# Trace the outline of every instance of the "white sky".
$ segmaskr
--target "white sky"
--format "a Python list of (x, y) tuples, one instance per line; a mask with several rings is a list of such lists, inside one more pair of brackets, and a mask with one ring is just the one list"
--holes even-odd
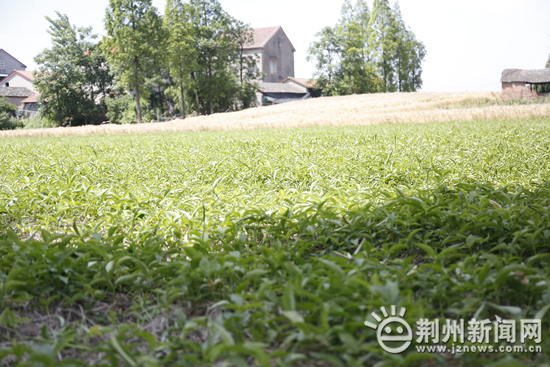
[[(534, 69), (543, 68), (550, 53), (550, 0), (401, 0), (400, 4), (405, 22), (426, 46), (428, 54), (423, 65), (424, 91), (500, 91), (499, 81), (502, 70), (508, 68)], [(68, 15), (71, 22), (79, 26), (93, 26), (94, 32), (103, 34), (103, 19), (108, 0), (29, 0), (22, 2), (11, 0), (0, 0), (0, 8), (3, 16), (0, 22), (0, 47), (28, 66), (27, 70), (35, 70), (34, 56), (51, 45), (50, 36), (45, 32), (49, 25), (44, 16), (55, 17), (56, 9)], [(223, 8), (235, 17), (255, 27), (261, 27), (281, 25), (297, 50), (295, 57), (296, 77), (310, 78), (314, 71), (314, 65), (306, 61), (308, 45), (315, 39), (315, 34), (325, 26), (332, 26), (338, 21), (342, 0), (220, 0)], [(163, 12), (166, 0), (153, 0), (154, 4)]]

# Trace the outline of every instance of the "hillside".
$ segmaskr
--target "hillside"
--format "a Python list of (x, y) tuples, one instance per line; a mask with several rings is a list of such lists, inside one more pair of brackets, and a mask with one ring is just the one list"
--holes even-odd
[(6, 131), (0, 131), (0, 137), (21, 137), (114, 134), (205, 131), (271, 129), (307, 127), (365, 125), (396, 123), (416, 123), (435, 122), (538, 118), (550, 116), (550, 103), (539, 103), (513, 104), (503, 101), (498, 93), (482, 92), (447, 93), (431, 93), (404, 93), (374, 94), (319, 98), (273, 106), (249, 109), (244, 111), (202, 117), (192, 117), (185, 120), (176, 120), (169, 122), (138, 125), (112, 125)]

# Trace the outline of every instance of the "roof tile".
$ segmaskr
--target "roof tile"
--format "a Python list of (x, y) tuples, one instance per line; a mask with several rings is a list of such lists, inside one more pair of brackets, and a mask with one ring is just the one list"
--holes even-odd
[(30, 103), (37, 103), (39, 98), (40, 94), (36, 93), (33, 93), (27, 98), (20, 102), (23, 104)]
[[(288, 40), (288, 38), (285, 33), (281, 26), (277, 26), (273, 27), (257, 28), (252, 29), (253, 33), (253, 43), (248, 45), (243, 48), (246, 49), (259, 49), (265, 47), (266, 44), (276, 32), (280, 29), (283, 33)], [(295, 50), (291, 43), (290, 44), (293, 50)]]
[(259, 90), (264, 93), (283, 93), (300, 94), (304, 94), (309, 93), (305, 87), (296, 84), (284, 83), (267, 83), (263, 82), (258, 84)]
[(289, 77), (282, 81), (282, 83), (286, 83), (292, 81), (307, 88), (313, 88), (314, 86), (314, 82), (308, 82), (308, 80), (303, 78), (299, 78)]
[(550, 83), (550, 69), (531, 70), (513, 69), (505, 69), (502, 74), (501, 82), (506, 82), (511, 83), (515, 82), (522, 83)]
[(26, 88), (22, 87), (0, 87), (0, 96), (5, 97), (29, 97), (33, 92)]

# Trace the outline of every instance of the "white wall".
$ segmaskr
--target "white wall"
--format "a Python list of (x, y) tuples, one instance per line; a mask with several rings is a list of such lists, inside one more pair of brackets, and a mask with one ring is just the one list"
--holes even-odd
[(30, 81), (18, 74), (16, 74), (11, 77), (10, 78), (5, 80), (0, 83), (0, 87), (5, 87), (6, 85), (4, 84), (9, 83), (9, 87), (24, 87), (30, 90), (35, 93), (37, 93), (33, 85)]

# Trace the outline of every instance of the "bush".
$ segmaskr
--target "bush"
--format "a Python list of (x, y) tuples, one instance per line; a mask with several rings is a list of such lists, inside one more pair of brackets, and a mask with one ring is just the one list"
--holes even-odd
[[(133, 124), (137, 123), (137, 108), (134, 96), (127, 94), (122, 95), (122, 96), (114, 98), (108, 98), (104, 100), (108, 110), (106, 114), (106, 118), (113, 123), (118, 124)], [(147, 122), (156, 119), (155, 113), (149, 107), (145, 101), (141, 98), (142, 116), (142, 121)]]
[(22, 127), (22, 125), (15, 117), (15, 112), (18, 108), (12, 104), (8, 102), (7, 98), (3, 97), (0, 97), (0, 130), (11, 130)]
[(23, 125), (20, 121), (15, 118), (11, 117), (8, 112), (0, 112), (0, 130), (12, 130), (23, 127)]
[(132, 95), (126, 94), (119, 97), (113, 98), (109, 98), (105, 99), (105, 103), (107, 106), (108, 111), (106, 114), (106, 118), (113, 123), (120, 124), (130, 124), (137, 123), (137, 118), (136, 103)]
[(33, 129), (46, 128), (57, 127), (58, 125), (56, 122), (52, 121), (44, 115), (43, 110), (39, 110), (37, 114), (34, 117), (22, 120), (23, 128), (26, 129)]

